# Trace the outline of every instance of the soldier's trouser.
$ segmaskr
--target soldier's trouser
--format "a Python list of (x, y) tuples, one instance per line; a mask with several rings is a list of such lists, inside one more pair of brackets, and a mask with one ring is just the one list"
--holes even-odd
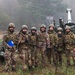
[(15, 52), (11, 52), (7, 50), (5, 52), (4, 58), (5, 56), (5, 64), (6, 62), (5, 66), (5, 70), (9, 70), (17, 68), (16, 67), (16, 53)]
[(50, 48), (48, 54), (48, 58), (50, 62), (51, 63), (52, 63), (51, 58), (53, 58), (53, 63), (56, 64), (57, 63), (56, 59), (57, 61), (56, 56), (56, 54), (54, 50), (54, 48)]
[(21, 61), (22, 66), (22, 70), (23, 69), (27, 68), (28, 62), (28, 50), (24, 48), (21, 49), (21, 51), (23, 52), (19, 53), (19, 57)]
[(30, 48), (29, 61), (29, 66), (34, 66), (34, 67), (38, 66), (38, 59), (37, 54), (37, 50), (36, 46), (31, 46)]
[(72, 56), (74, 65), (75, 65), (75, 56)]
[(51, 53), (50, 48), (47, 48), (46, 53), (49, 63), (51, 64), (50, 53)]
[[(46, 47), (44, 46), (45, 47), (40, 47), (39, 49), (41, 56), (41, 62), (43, 66), (46, 66), (47, 64), (46, 52)], [(39, 61), (40, 61), (40, 60), (39, 59)]]
[(66, 50), (66, 52), (67, 64), (70, 65), (70, 61), (71, 55), (71, 50)]
[(57, 62), (60, 62), (58, 63), (62, 65), (62, 51), (57, 51)]

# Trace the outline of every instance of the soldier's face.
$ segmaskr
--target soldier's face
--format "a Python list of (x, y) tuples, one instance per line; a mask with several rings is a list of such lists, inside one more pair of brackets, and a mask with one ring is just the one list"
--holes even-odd
[(24, 29), (21, 31), (26, 32), (27, 32), (27, 29)]
[(52, 31), (55, 29), (52, 27), (49, 28), (51, 32)]
[(22, 32), (25, 33), (27, 32), (27, 29), (23, 29)]
[(31, 31), (33, 35), (34, 34), (37, 32), (34, 30)]
[(14, 28), (13, 27), (9, 27), (10, 32), (14, 32)]
[(61, 30), (60, 32), (59, 30), (58, 34), (62, 34)]
[(62, 37), (62, 32), (60, 30), (58, 33), (58, 37)]
[(70, 29), (66, 29), (66, 32), (70, 32)]
[(44, 33), (45, 29), (44, 26), (43, 28), (42, 26), (41, 31), (43, 31)]

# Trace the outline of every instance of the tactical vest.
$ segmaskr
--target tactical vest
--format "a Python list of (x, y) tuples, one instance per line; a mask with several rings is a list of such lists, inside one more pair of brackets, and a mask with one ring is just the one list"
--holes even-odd
[(38, 41), (37, 36), (38, 35), (35, 35), (29, 34), (29, 44), (32, 45), (37, 45), (37, 39)]
[(55, 33), (49, 33), (49, 35), (50, 45), (54, 45), (56, 41), (56, 37), (55, 39), (56, 35)]
[(20, 33), (19, 35), (19, 39), (18, 39), (20, 43), (18, 44), (21, 46), (29, 44), (27, 43), (29, 42), (25, 42), (28, 41), (29, 37), (28, 39), (28, 34), (26, 34)]
[(47, 37), (46, 33), (43, 33), (39, 32), (38, 37), (38, 41), (41, 42), (46, 42)]
[(7, 42), (11, 40), (15, 43), (16, 43), (16, 34), (15, 33), (9, 34), (11, 33), (7, 33), (5, 36), (7, 37), (5, 37), (6, 41)]
[(66, 34), (65, 37), (65, 44), (73, 44), (74, 39), (73, 34), (69, 33), (70, 34)]
[(73, 50), (74, 46), (74, 37), (72, 33), (71, 32), (65, 35), (65, 41), (64, 39), (65, 43), (65, 49), (69, 50)]
[(58, 37), (58, 46), (63, 46), (64, 41), (63, 37)]

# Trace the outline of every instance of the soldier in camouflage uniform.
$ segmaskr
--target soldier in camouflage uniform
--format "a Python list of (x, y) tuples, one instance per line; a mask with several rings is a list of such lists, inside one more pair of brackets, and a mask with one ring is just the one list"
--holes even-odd
[(51, 65), (51, 56), (53, 59), (53, 63), (56, 64), (56, 55), (57, 49), (57, 45), (58, 39), (57, 41), (57, 36), (54, 30), (54, 25), (52, 23), (49, 27), (48, 33), (49, 37), (50, 45), (48, 48), (49, 48), (47, 53), (48, 59)]
[(64, 41), (63, 30), (60, 26), (57, 30), (58, 41), (58, 45), (57, 54), (57, 63), (58, 61), (61, 66), (62, 64), (62, 56), (64, 49)]
[(29, 46), (30, 50), (29, 61), (29, 69), (30, 69), (34, 68), (38, 66), (38, 65), (37, 61), (38, 63), (37, 55), (37, 41), (38, 43), (37, 31), (36, 27), (33, 27), (32, 26), (31, 31), (29, 35)]
[(28, 49), (29, 51), (28, 46), (28, 29), (27, 25), (22, 25), (22, 27), (19, 33), (18, 41), (18, 45), (19, 57), (22, 62), (21, 61), (22, 65), (22, 70), (26, 71), (25, 70), (27, 69), (28, 61)]
[(71, 32), (71, 28), (68, 26), (66, 26), (65, 30), (66, 28), (66, 31), (64, 39), (65, 45), (65, 49), (67, 60), (67, 65), (70, 65), (71, 51), (73, 50), (75, 42), (74, 44), (74, 40), (75, 40), (74, 34), (75, 33)]
[(38, 54), (41, 54), (41, 59), (42, 61), (41, 62), (43, 67), (46, 66), (47, 66), (46, 53), (46, 46), (48, 43), (49, 38), (47, 33), (46, 32), (46, 27), (43, 23), (40, 28), (40, 32), (38, 32), (38, 49), (40, 53)]
[[(9, 71), (11, 67), (12, 71), (13, 71), (17, 70), (15, 69), (16, 65), (16, 58), (15, 54), (16, 48), (16, 34), (14, 32), (15, 27), (14, 23), (9, 23), (8, 29), (6, 33), (3, 38), (3, 42), (5, 49), (5, 54), (4, 55), (6, 64), (5, 65), (5, 71)], [(6, 43), (9, 41), (12, 40), (14, 42), (15, 46), (13, 47), (10, 46)]]

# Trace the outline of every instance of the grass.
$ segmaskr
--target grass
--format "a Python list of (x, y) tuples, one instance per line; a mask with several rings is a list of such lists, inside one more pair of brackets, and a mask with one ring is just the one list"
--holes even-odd
[(0, 39), (0, 44), (2, 41), (2, 39)]
[[(57, 67), (57, 72), (55, 72), (55, 66), (48, 64), (48, 66), (43, 68), (43, 67), (40, 66), (35, 69), (32, 71), (26, 70), (28, 71), (23, 72), (22, 70), (18, 69), (17, 68), (17, 72), (11, 72), (7, 73), (1, 72), (0, 75), (75, 75), (75, 66), (71, 66), (67, 67), (66, 64), (66, 59), (64, 55), (63, 56), (63, 60), (64, 58), (62, 67), (60, 66)], [(2, 70), (4, 66), (5, 65), (0, 65), (0, 70)], [(73, 64), (72, 60), (71, 59), (71, 64)]]

